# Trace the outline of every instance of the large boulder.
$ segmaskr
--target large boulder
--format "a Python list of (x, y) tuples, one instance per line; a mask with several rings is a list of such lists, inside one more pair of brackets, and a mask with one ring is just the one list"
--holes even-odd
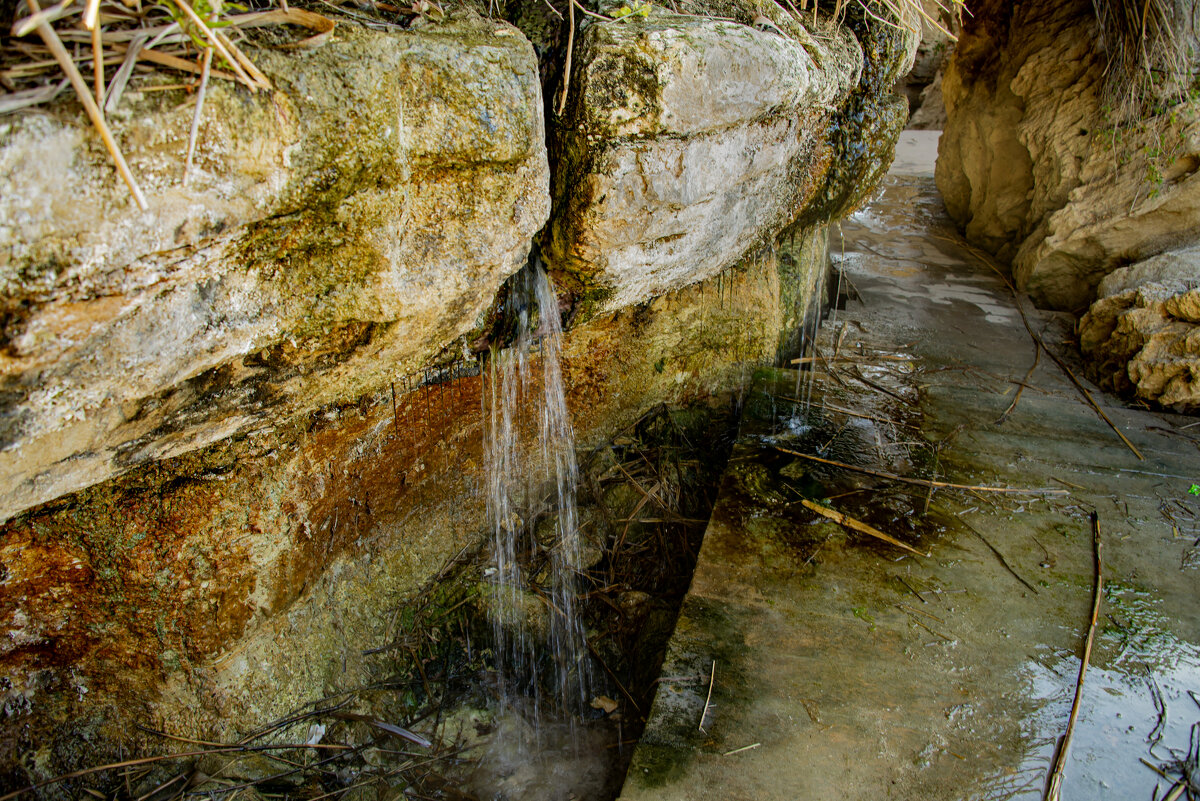
[(769, 242), (823, 191), (833, 156), (831, 121), (860, 82), (863, 51), (847, 29), (828, 30), (828, 38), (795, 38), (730, 22), (679, 16), (656, 10), (648, 19), (588, 26), (579, 38), (564, 118), (557, 130), (556, 205), (546, 255), (556, 271), (572, 277), (596, 296), (595, 310), (614, 309), (709, 277)]
[(1163, 254), (1111, 273), (1100, 283), (1098, 299), (1079, 322), (1080, 347), (1089, 360), (1089, 371), (1101, 387), (1184, 413), (1200, 412), (1200, 246)]
[(380, 33), (344, 26), (317, 50), (254, 55), (277, 89), (252, 95), (214, 80), (200, 129), (196, 171), (185, 186), (180, 174), (192, 113), (174, 97), (128, 90), (111, 125), (148, 197), (150, 211), (138, 212), (81, 113), (6, 117), (0, 127), (0, 518), (146, 463), (378, 389), (398, 372), (415, 367), (472, 328), (505, 279), (521, 265), (549, 213), (549, 181), (538, 67), (532, 46), (516, 29), (500, 23), (465, 20), (404, 32)]
[(937, 180), (950, 213), (970, 240), (1012, 263), (1016, 281), (1040, 304), (1075, 311), (1086, 309), (1100, 280), (1114, 269), (1200, 239), (1200, 116), (1196, 102), (1173, 105), (1134, 122), (1121, 119), (1104, 98), (1107, 59), (1091, 2), (1079, 0), (1056, 4), (1015, 4), (984, 0), (973, 8), (942, 84), (948, 118), (939, 149)]

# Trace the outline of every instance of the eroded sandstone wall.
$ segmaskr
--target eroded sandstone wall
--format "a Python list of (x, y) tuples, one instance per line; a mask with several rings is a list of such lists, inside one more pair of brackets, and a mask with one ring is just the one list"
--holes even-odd
[(1016, 282), (1039, 303), (1075, 312), (1087, 308), (1101, 279), (1115, 268), (1200, 239), (1200, 116), (1195, 102), (1170, 102), (1158, 113), (1131, 123), (1119, 118), (1104, 91), (1107, 57), (1091, 4), (1076, 1), (1056, 4), (980, 3), (968, 20), (942, 85), (949, 119), (940, 144), (937, 179), (948, 210), (971, 240), (1012, 263)]
[(1187, 274), (1200, 278), (1200, 264), (1189, 246), (1200, 240), (1200, 107), (1195, 92), (1156, 95), (1153, 90), (1115, 87), (1104, 37), (1091, 2), (1011, 4), (987, 0), (974, 6), (942, 84), (949, 118), (939, 146), (937, 181), (949, 212), (970, 239), (1011, 264), (1015, 282), (1039, 304), (1082, 314), (1099, 298), (1098, 307), (1083, 317), (1081, 333), (1092, 376), (1104, 386), (1182, 411), (1200, 410), (1200, 390), (1191, 376), (1200, 376), (1200, 351), (1188, 336), (1172, 338), (1172, 347), (1162, 347), (1162, 325), (1134, 322), (1148, 316), (1123, 314), (1125, 335), (1110, 341), (1111, 321), (1118, 304), (1101, 289), (1106, 276), (1136, 263), (1174, 251)]

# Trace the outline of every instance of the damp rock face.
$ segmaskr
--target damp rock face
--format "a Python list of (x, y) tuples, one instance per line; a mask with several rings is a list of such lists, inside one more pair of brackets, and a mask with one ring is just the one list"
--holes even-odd
[[(6, 789), (130, 753), (161, 750), (162, 740), (140, 733), (131, 722), (164, 721), (177, 736), (235, 741), (256, 725), (274, 720), (333, 692), (393, 681), (398, 652), (388, 649), (397, 601), (421, 590), (446, 562), (486, 535), (481, 398), (489, 389), (476, 374), (391, 397), (386, 391), (146, 465), (18, 515), (0, 526), (0, 696), (7, 725), (0, 727), (0, 786)], [(802, 304), (790, 308), (780, 285), (784, 273), (807, 299), (826, 261), (814, 254), (803, 266), (779, 263), (824, 246), (825, 231), (798, 232), (779, 252), (736, 265), (721, 277), (660, 296), (642, 306), (600, 315), (567, 333), (562, 348), (568, 401), (580, 443), (600, 444), (658, 403), (704, 402), (733, 387), (750, 365), (771, 362)], [(396, 714), (397, 693), (375, 696), (379, 715)]]
[(1192, 102), (1175, 105), (1130, 124), (1121, 124), (1102, 96), (1106, 60), (1092, 4), (1084, 2), (1015, 5), (988, 0), (973, 8), (942, 85), (948, 119), (940, 144), (936, 178), (949, 212), (970, 240), (1013, 264), (1014, 276), (1039, 304), (1072, 311), (1086, 310), (1101, 279), (1116, 268), (1200, 240), (1200, 106)]
[(615, 309), (711, 276), (772, 239), (822, 192), (833, 154), (831, 120), (860, 82), (863, 50), (848, 29), (826, 32), (829, 38), (800, 40), (734, 23), (676, 16), (656, 10), (648, 19), (587, 27), (579, 39), (566, 110), (553, 142), (562, 160), (555, 180), (557, 200), (546, 253), (553, 266), (598, 293), (600, 309)]
[(81, 113), (43, 114), (4, 118), (0, 131), (0, 519), (155, 459), (179, 455), (234, 434), (285, 420), (315, 408), (356, 399), (423, 361), (472, 327), (506, 277), (520, 266), (549, 212), (549, 180), (537, 63), (532, 46), (514, 27), (490, 22), (465, 20), (387, 35), (340, 25), (332, 40), (312, 51), (255, 53), (276, 89), (252, 95), (214, 80), (200, 129), (195, 172), (185, 187), (180, 176), (192, 113), (174, 96), (129, 91), (112, 117), (115, 134), (147, 195), (150, 211), (138, 212)]
[(1099, 286), (1099, 297), (1079, 323), (1080, 347), (1089, 360), (1089, 371), (1101, 387), (1183, 413), (1200, 412), (1200, 246), (1160, 255), (1131, 266), (1118, 269), (1106, 277)]
[[(178, 170), (192, 113), (175, 98), (132, 90), (112, 123), (153, 209), (138, 214), (79, 115), (26, 116), (0, 126), (0, 381), (0, 696), (7, 726), (0, 727), (0, 788), (164, 746), (130, 722), (166, 721), (175, 735), (229, 741), (335, 691), (387, 682), (399, 656), (387, 648), (397, 599), (419, 591), (451, 557), (484, 539), (482, 377), (469, 369), (417, 386), (390, 380), (460, 351), (550, 215), (550, 178), (537, 63), (530, 43), (508, 25), (462, 19), (387, 35), (340, 26), (333, 41), (301, 54), (254, 53), (276, 90), (256, 95), (217, 86), (210, 95), (192, 181), (181, 187)], [(793, 39), (729, 23), (663, 17), (585, 30), (563, 131), (550, 137), (566, 165), (553, 198), (562, 211), (546, 254), (557, 275), (603, 299), (565, 335), (563, 372), (579, 443), (601, 443), (657, 403), (707, 402), (736, 386), (752, 367), (788, 353), (827, 267), (826, 220), (863, 199), (887, 164), (902, 117), (890, 89), (916, 44), (904, 37), (835, 31)], [(683, 232), (679, 251), (636, 245), (657, 230)], [(617, 218), (594, 189), (606, 180), (627, 213)], [(577, 235), (594, 250), (554, 250)]]

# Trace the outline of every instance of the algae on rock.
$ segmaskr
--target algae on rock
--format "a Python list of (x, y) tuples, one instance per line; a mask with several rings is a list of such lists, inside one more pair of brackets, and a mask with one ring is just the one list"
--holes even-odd
[(140, 93), (134, 84), (112, 124), (153, 208), (138, 213), (94, 146), (82, 120), (32, 116), (6, 119), (0, 129), (0, 303), (6, 349), (2, 373), (0, 518), (152, 460), (180, 454), (231, 435), (374, 391), (469, 331), (507, 276), (520, 267), (549, 212), (548, 172), (537, 64), (531, 45), (505, 24), (462, 20), (402, 33), (375, 33), (347, 26), (317, 51), (258, 55), (279, 89), (252, 97), (213, 83), (199, 140), (197, 170), (187, 188), (179, 185), (178, 157), (186, 146), (190, 111), (172, 107), (176, 98)]

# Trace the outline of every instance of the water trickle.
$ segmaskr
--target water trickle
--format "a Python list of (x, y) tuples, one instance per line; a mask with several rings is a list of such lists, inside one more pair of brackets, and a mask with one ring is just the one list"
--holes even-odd
[[(532, 701), (534, 720), (540, 714), (545, 691), (553, 692), (553, 703), (568, 714), (585, 708), (590, 687), (586, 642), (577, 607), (577, 570), (581, 568), (576, 491), (578, 477), (573, 430), (566, 404), (560, 364), (561, 326), (554, 287), (536, 257), (513, 280), (509, 300), (516, 327), (516, 336), (509, 348), (493, 353), (488, 376), (488, 391), (484, 393), (489, 521), (493, 531), (492, 616), (501, 701), (506, 705)], [(552, 533), (538, 523), (552, 518)]]
[(816, 344), (820, 329), (826, 290), (826, 270), (819, 270), (815, 284), (809, 311), (802, 320), (799, 353), (801, 357), (810, 357), (811, 360), (798, 371), (795, 393), (798, 402), (797, 413), (806, 420), (810, 411), (813, 386), (817, 367), (816, 361), (817, 357)]

